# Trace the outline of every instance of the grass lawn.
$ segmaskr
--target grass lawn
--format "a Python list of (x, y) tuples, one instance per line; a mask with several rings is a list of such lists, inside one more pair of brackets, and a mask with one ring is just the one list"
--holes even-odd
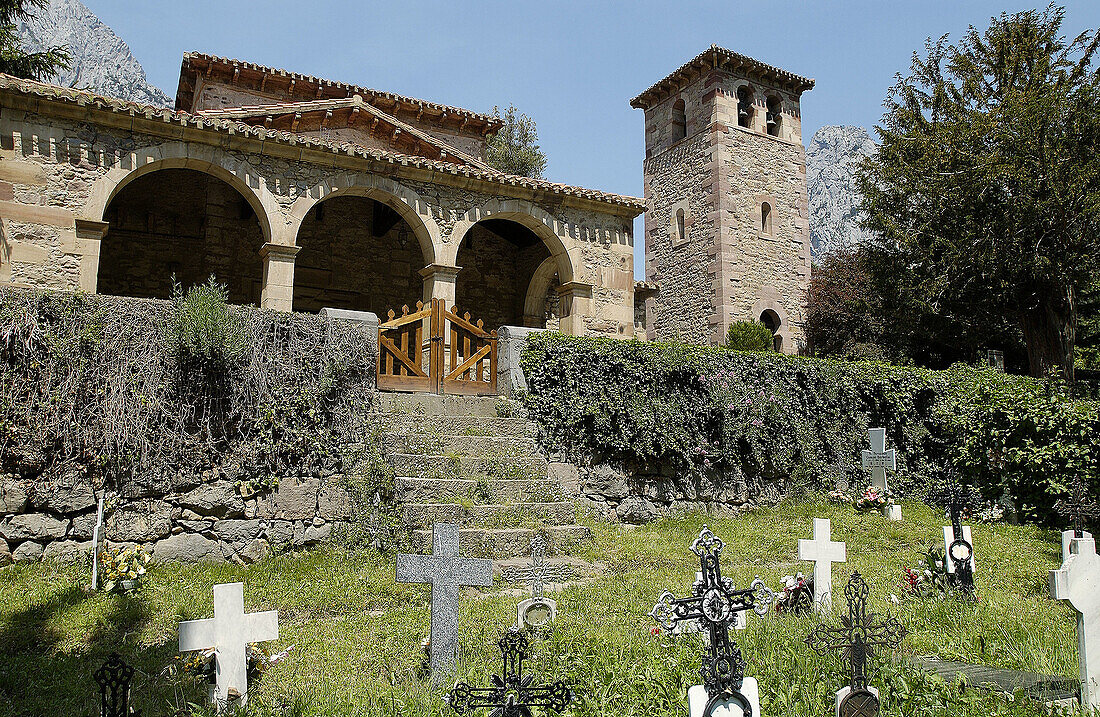
[[(900, 652), (1036, 671), (1073, 678), (1077, 676), (1075, 621), (1068, 607), (1047, 598), (1047, 572), (1061, 563), (1057, 534), (1030, 526), (974, 525), (979, 602), (947, 600), (889, 602), (890, 593), (900, 595), (902, 574), (932, 542), (942, 542), (942, 515), (919, 503), (904, 503), (905, 522), (887, 524), (880, 515), (856, 516), (850, 509), (817, 502), (790, 502), (733, 519), (709, 519), (698, 513), (633, 529), (593, 522), (594, 540), (574, 550), (577, 557), (607, 565), (600, 577), (555, 595), (559, 609), (557, 629), (547, 641), (536, 641), (529, 671), (548, 680), (566, 677), (576, 692), (573, 715), (686, 716), (686, 689), (698, 681), (700, 637), (652, 636), (648, 613), (664, 588), (686, 596), (698, 565), (688, 547), (705, 522), (726, 542), (722, 571), (744, 587), (758, 574), (775, 590), (782, 576), (813, 566), (796, 560), (797, 538), (812, 536), (811, 517), (832, 518), (834, 540), (846, 541), (849, 563), (833, 566), (837, 606), (843, 606), (842, 588), (851, 570), (860, 570), (871, 587), (871, 610), (892, 611), (909, 631)], [(279, 609), (281, 637), (271, 651), (295, 645), (293, 653), (252, 686), (250, 715), (448, 715), (442, 693), (418, 677), (419, 642), (429, 632), (429, 587), (394, 583), (394, 556), (332, 549), (278, 556), (247, 568), (227, 565), (157, 566), (137, 596), (88, 594), (88, 569), (39, 564), (0, 569), (0, 715), (91, 715), (98, 708), (91, 673), (115, 649), (139, 670), (134, 696), (145, 717), (171, 715), (204, 697), (202, 686), (161, 676), (176, 654), (178, 621), (212, 616), (212, 584), (243, 580), (247, 611)], [(749, 661), (747, 673), (761, 680), (762, 710), (766, 717), (832, 715), (834, 693), (846, 680), (839, 662), (812, 654), (803, 641), (817, 620), (770, 615), (762, 619), (751, 615), (748, 629), (735, 635)], [(880, 663), (872, 682), (883, 691), (883, 715), (1044, 715), (1040, 706), (943, 684), (903, 666)], [(495, 640), (515, 619), (515, 596), (469, 590), (462, 603), (460, 676), (480, 686), (500, 666)]]

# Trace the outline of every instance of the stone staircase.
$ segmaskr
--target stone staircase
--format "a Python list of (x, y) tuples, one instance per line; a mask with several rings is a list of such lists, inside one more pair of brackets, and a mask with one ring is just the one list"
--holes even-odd
[(566, 488), (549, 475), (549, 465), (534, 439), (538, 428), (524, 417), (521, 404), (494, 396), (441, 396), (429, 394), (380, 393), (377, 401), (383, 454), (394, 470), (397, 498), (402, 504), (404, 522), (412, 537), (413, 551), (431, 552), (433, 523), (444, 522), (459, 523), (462, 551), (465, 556), (489, 558), (500, 561), (529, 555), (531, 537), (540, 532), (546, 537), (550, 555), (590, 537), (588, 528), (576, 524), (576, 507)]

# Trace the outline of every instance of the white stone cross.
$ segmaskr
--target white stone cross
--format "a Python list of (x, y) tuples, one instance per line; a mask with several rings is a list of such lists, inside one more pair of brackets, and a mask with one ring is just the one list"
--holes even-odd
[(1078, 642), (1082, 707), (1086, 712), (1090, 709), (1100, 709), (1100, 558), (1097, 554), (1095, 541), (1091, 538), (1074, 538), (1070, 546), (1070, 554), (1059, 569), (1050, 571), (1050, 588), (1052, 597), (1061, 600), (1068, 600), (1078, 614)]
[(871, 449), (862, 451), (862, 464), (865, 469), (871, 469), (872, 485), (885, 491), (887, 488), (886, 470), (896, 470), (896, 449), (885, 450), (885, 428), (872, 428), (868, 430)]
[(181, 622), (179, 626), (179, 648), (181, 652), (214, 648), (216, 664), (216, 701), (219, 711), (227, 709), (232, 691), (239, 696), (237, 704), (242, 708), (247, 705), (247, 644), (279, 639), (278, 611), (245, 614), (244, 610), (243, 583), (238, 583), (213, 585), (214, 618)]
[(459, 525), (438, 523), (433, 527), (433, 553), (429, 555), (398, 554), (396, 564), (396, 581), (401, 582), (428, 582), (432, 584), (431, 632), (430, 653), (433, 684), (455, 670), (458, 621), (459, 590), (461, 586), (492, 587), (492, 560), (461, 558), (459, 550)]
[(798, 559), (814, 562), (814, 601), (819, 610), (827, 611), (831, 609), (832, 564), (846, 562), (846, 543), (831, 541), (831, 520), (816, 518), (813, 521), (813, 540), (798, 539)]

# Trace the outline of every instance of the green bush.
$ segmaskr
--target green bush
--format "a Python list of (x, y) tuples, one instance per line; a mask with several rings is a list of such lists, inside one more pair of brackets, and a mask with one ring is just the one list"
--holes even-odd
[(726, 346), (732, 349), (744, 351), (765, 351), (773, 349), (773, 334), (765, 325), (757, 321), (736, 321), (731, 324), (727, 332)]
[(174, 308), (171, 338), (181, 360), (222, 367), (230, 367), (243, 359), (248, 348), (246, 334), (240, 322), (230, 314), (227, 287), (217, 283), (215, 277), (211, 276), (207, 283), (193, 286), (185, 292), (179, 284), (174, 282), (171, 300)]
[(783, 482), (789, 486), (828, 490), (838, 481), (864, 486), (869, 480), (859, 461), (871, 426), (886, 427), (888, 445), (898, 449), (898, 470), (890, 486), (901, 493), (928, 499), (940, 495), (951, 467), (989, 499), (1010, 498), (1027, 517), (1053, 523), (1052, 502), (1068, 494), (1070, 480), (1079, 475), (1100, 493), (1100, 404), (1073, 400), (1059, 385), (958, 365), (942, 372), (873, 362), (846, 362), (763, 353), (749, 354), (716, 348), (543, 334), (531, 337), (523, 357), (531, 416), (540, 423), (548, 441), (576, 460), (620, 463), (639, 472), (685, 476), (705, 484)]

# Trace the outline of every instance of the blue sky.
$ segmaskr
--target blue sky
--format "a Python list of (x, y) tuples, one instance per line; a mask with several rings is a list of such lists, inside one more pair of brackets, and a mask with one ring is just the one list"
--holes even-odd
[[(805, 2), (765, 0), (750, 2), (528, 2), (521, 0), (498, 2), (406, 2), (247, 0), (84, 0), (91, 10), (123, 37), (154, 83), (174, 97), (182, 54), (194, 49), (481, 111), (512, 104), (536, 120), (542, 148), (549, 155), (548, 179), (637, 196), (642, 196), (643, 112), (629, 108), (629, 99), (713, 43), (818, 80), (816, 88), (802, 97), (804, 139), (824, 124), (853, 124), (871, 128), (881, 116), (881, 104), (896, 72), (907, 70), (912, 51), (922, 48), (925, 38), (948, 33), (958, 38), (971, 23), (983, 29), (992, 15), (1029, 8), (1037, 4), (956, 0), (910, 1), (878, 0)], [(1067, 1), (1067, 35), (1100, 26), (1100, 3), (1095, 0)]]

